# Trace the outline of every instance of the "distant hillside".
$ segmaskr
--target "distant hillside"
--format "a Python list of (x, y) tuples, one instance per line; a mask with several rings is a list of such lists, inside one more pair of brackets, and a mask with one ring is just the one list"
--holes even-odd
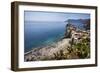
[(80, 21), (83, 22), (91, 19), (69, 19), (64, 22), (76, 21)]
[(90, 19), (67, 19), (69, 20), (64, 21), (69, 23), (76, 22), (80, 22), (84, 24), (83, 26), (86, 30), (90, 30)]

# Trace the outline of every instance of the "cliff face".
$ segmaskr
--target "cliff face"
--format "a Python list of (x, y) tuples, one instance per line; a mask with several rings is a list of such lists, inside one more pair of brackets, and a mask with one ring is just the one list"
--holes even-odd
[[(68, 20), (68, 24), (66, 24), (66, 29), (64, 38), (71, 38), (73, 34), (73, 33), (77, 33), (75, 34), (78, 35), (82, 33), (86, 34), (83, 32), (87, 32), (90, 33), (88, 32), (90, 29), (90, 19), (80, 19), (76, 20), (70, 19)], [(82, 26), (85, 30), (80, 29), (76, 27), (74, 27), (76, 26), (70, 23), (73, 22), (77, 22), (75, 21), (83, 23), (83, 26)]]
[[(82, 30), (77, 28), (73, 25), (72, 24), (68, 24), (66, 25), (66, 29), (65, 38), (70, 38), (71, 39), (70, 44), (70, 48), (71, 52), (76, 53), (77, 54), (79, 58), (89, 58), (90, 56), (90, 29), (89, 31), (90, 27), (89, 29), (90, 25), (89, 20), (87, 20), (83, 21), (87, 24), (83, 24), (87, 26), (83, 27), (87, 30)], [(71, 56), (72, 56), (72, 55), (71, 54)]]
[[(83, 28), (86, 28), (86, 30), (82, 30), (77, 28), (73, 25), (69, 23), (69, 24), (66, 25), (65, 37), (63, 38), (70, 38), (76, 40), (82, 39), (84, 37), (85, 38), (89, 38), (90, 36), (89, 25), (88, 27), (89, 23), (87, 24), (83, 24), (88, 26), (87, 28), (86, 26)], [(85, 21), (88, 22), (90, 21)]]
[[(37, 61), (52, 60), (56, 60), (71, 59), (80, 59), (89, 58), (90, 56), (90, 31), (85, 30), (81, 30), (77, 28), (72, 24), (68, 23), (65, 28), (66, 28), (64, 38), (57, 42), (52, 44), (53, 45), (50, 45), (38, 48), (32, 48), (34, 49), (29, 52), (25, 53), (24, 57), (24, 61)], [(88, 22), (87, 22), (88, 24), (90, 23)]]
[(69, 24), (66, 25), (65, 38), (71, 38), (72, 36), (72, 32), (75, 31), (76, 31), (76, 27), (73, 25), (69, 23)]

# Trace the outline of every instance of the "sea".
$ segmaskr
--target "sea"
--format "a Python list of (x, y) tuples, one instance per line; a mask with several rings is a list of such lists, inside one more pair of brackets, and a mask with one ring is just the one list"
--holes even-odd
[[(67, 26), (68, 22), (48, 22), (44, 21), (46, 22), (40, 21), (33, 21), (35, 22), (31, 21), (25, 21), (24, 24), (24, 52), (27, 52), (33, 49), (34, 48), (43, 47), (44, 46), (51, 45), (51, 44), (56, 42), (62, 38), (64, 37), (64, 32), (65, 34), (66, 24)], [(81, 29), (83, 29), (83, 23), (79, 21), (70, 21), (70, 23), (71, 23), (77, 27)]]

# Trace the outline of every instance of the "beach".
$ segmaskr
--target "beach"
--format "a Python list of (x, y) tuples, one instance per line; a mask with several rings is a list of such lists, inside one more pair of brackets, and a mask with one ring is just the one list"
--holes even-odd
[[(34, 60), (44, 60), (45, 58), (53, 60), (51, 59), (54, 57), (54, 53), (56, 53), (60, 51), (61, 50), (65, 52), (66, 54), (68, 52), (67, 47), (70, 45), (69, 42), (71, 39), (69, 38), (65, 39), (61, 39), (63, 40), (57, 42), (57, 43), (52, 44), (52, 45), (40, 48), (35, 48), (30, 51), (26, 53), (25, 54), (25, 61), (30, 60), (30, 61), (32, 60), (36, 61)], [(34, 59), (33, 60), (33, 58), (34, 58)]]
[[(38, 37), (38, 39), (34, 39), (34, 40), (30, 39), (33, 44), (34, 45), (38, 45), (38, 47), (35, 47), (30, 48), (28, 49), (32, 49), (27, 52), (25, 52), (24, 56), (24, 60), (25, 62), (30, 61), (40, 61), (53, 60), (57, 60), (72, 59), (83, 59), (90, 58), (90, 32), (89, 23), (83, 25), (85, 26), (83, 27), (84, 29), (77, 27), (75, 27), (77, 26), (69, 23), (67, 24), (65, 24), (67, 25), (62, 28), (66, 28), (61, 31), (61, 30), (59, 31), (58, 31), (59, 29), (58, 28), (55, 32), (55, 28), (54, 30), (50, 29), (50, 32), (48, 34), (46, 30), (45, 34), (41, 36), (36, 36), (36, 38)], [(35, 40), (39, 40), (38, 41), (38, 42), (37, 44)], [(42, 41), (43, 39), (47, 38), (46, 40)], [(60, 33), (64, 33), (65, 34), (63, 34)], [(40, 45), (41, 43), (42, 45), (42, 46)], [(88, 21), (90, 20), (85, 20)], [(35, 33), (38, 34), (40, 33)], [(60, 35), (58, 34), (62, 34), (61, 35)], [(56, 42), (55, 40), (56, 38)], [(51, 31), (52, 30), (52, 33)], [(33, 33), (32, 34), (33, 36)]]

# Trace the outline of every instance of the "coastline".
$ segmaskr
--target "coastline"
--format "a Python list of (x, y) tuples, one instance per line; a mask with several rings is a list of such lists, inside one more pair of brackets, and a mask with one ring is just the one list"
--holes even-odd
[(25, 62), (30, 61), (37, 61), (52, 60), (56, 60), (71, 59), (81, 59), (90, 58), (90, 29), (82, 30), (77, 28), (73, 25), (72, 24), (68, 24), (66, 25), (65, 36), (64, 34), (63, 38), (59, 39), (60, 40), (56, 42), (51, 44), (51, 45), (46, 46), (42, 47), (34, 48), (30, 51), (25, 53), (24, 56), (24, 60)]
[[(25, 53), (24, 55), (25, 57), (24, 56), (25, 59), (23, 60), (28, 61), (26, 60), (32, 61), (30, 60), (34, 61), (39, 60), (44, 60), (46, 58), (50, 59), (49, 60), (53, 58), (54, 57), (54, 53), (56, 53), (60, 51), (61, 50), (65, 52), (65, 53), (69, 51), (67, 50), (68, 46), (70, 46), (69, 41), (71, 41), (71, 38), (65, 38), (61, 40), (56, 43), (53, 43), (53, 44), (49, 46), (49, 45), (45, 47), (39, 48), (34, 48), (30, 51)], [(34, 60), (33, 58), (34, 56)]]

